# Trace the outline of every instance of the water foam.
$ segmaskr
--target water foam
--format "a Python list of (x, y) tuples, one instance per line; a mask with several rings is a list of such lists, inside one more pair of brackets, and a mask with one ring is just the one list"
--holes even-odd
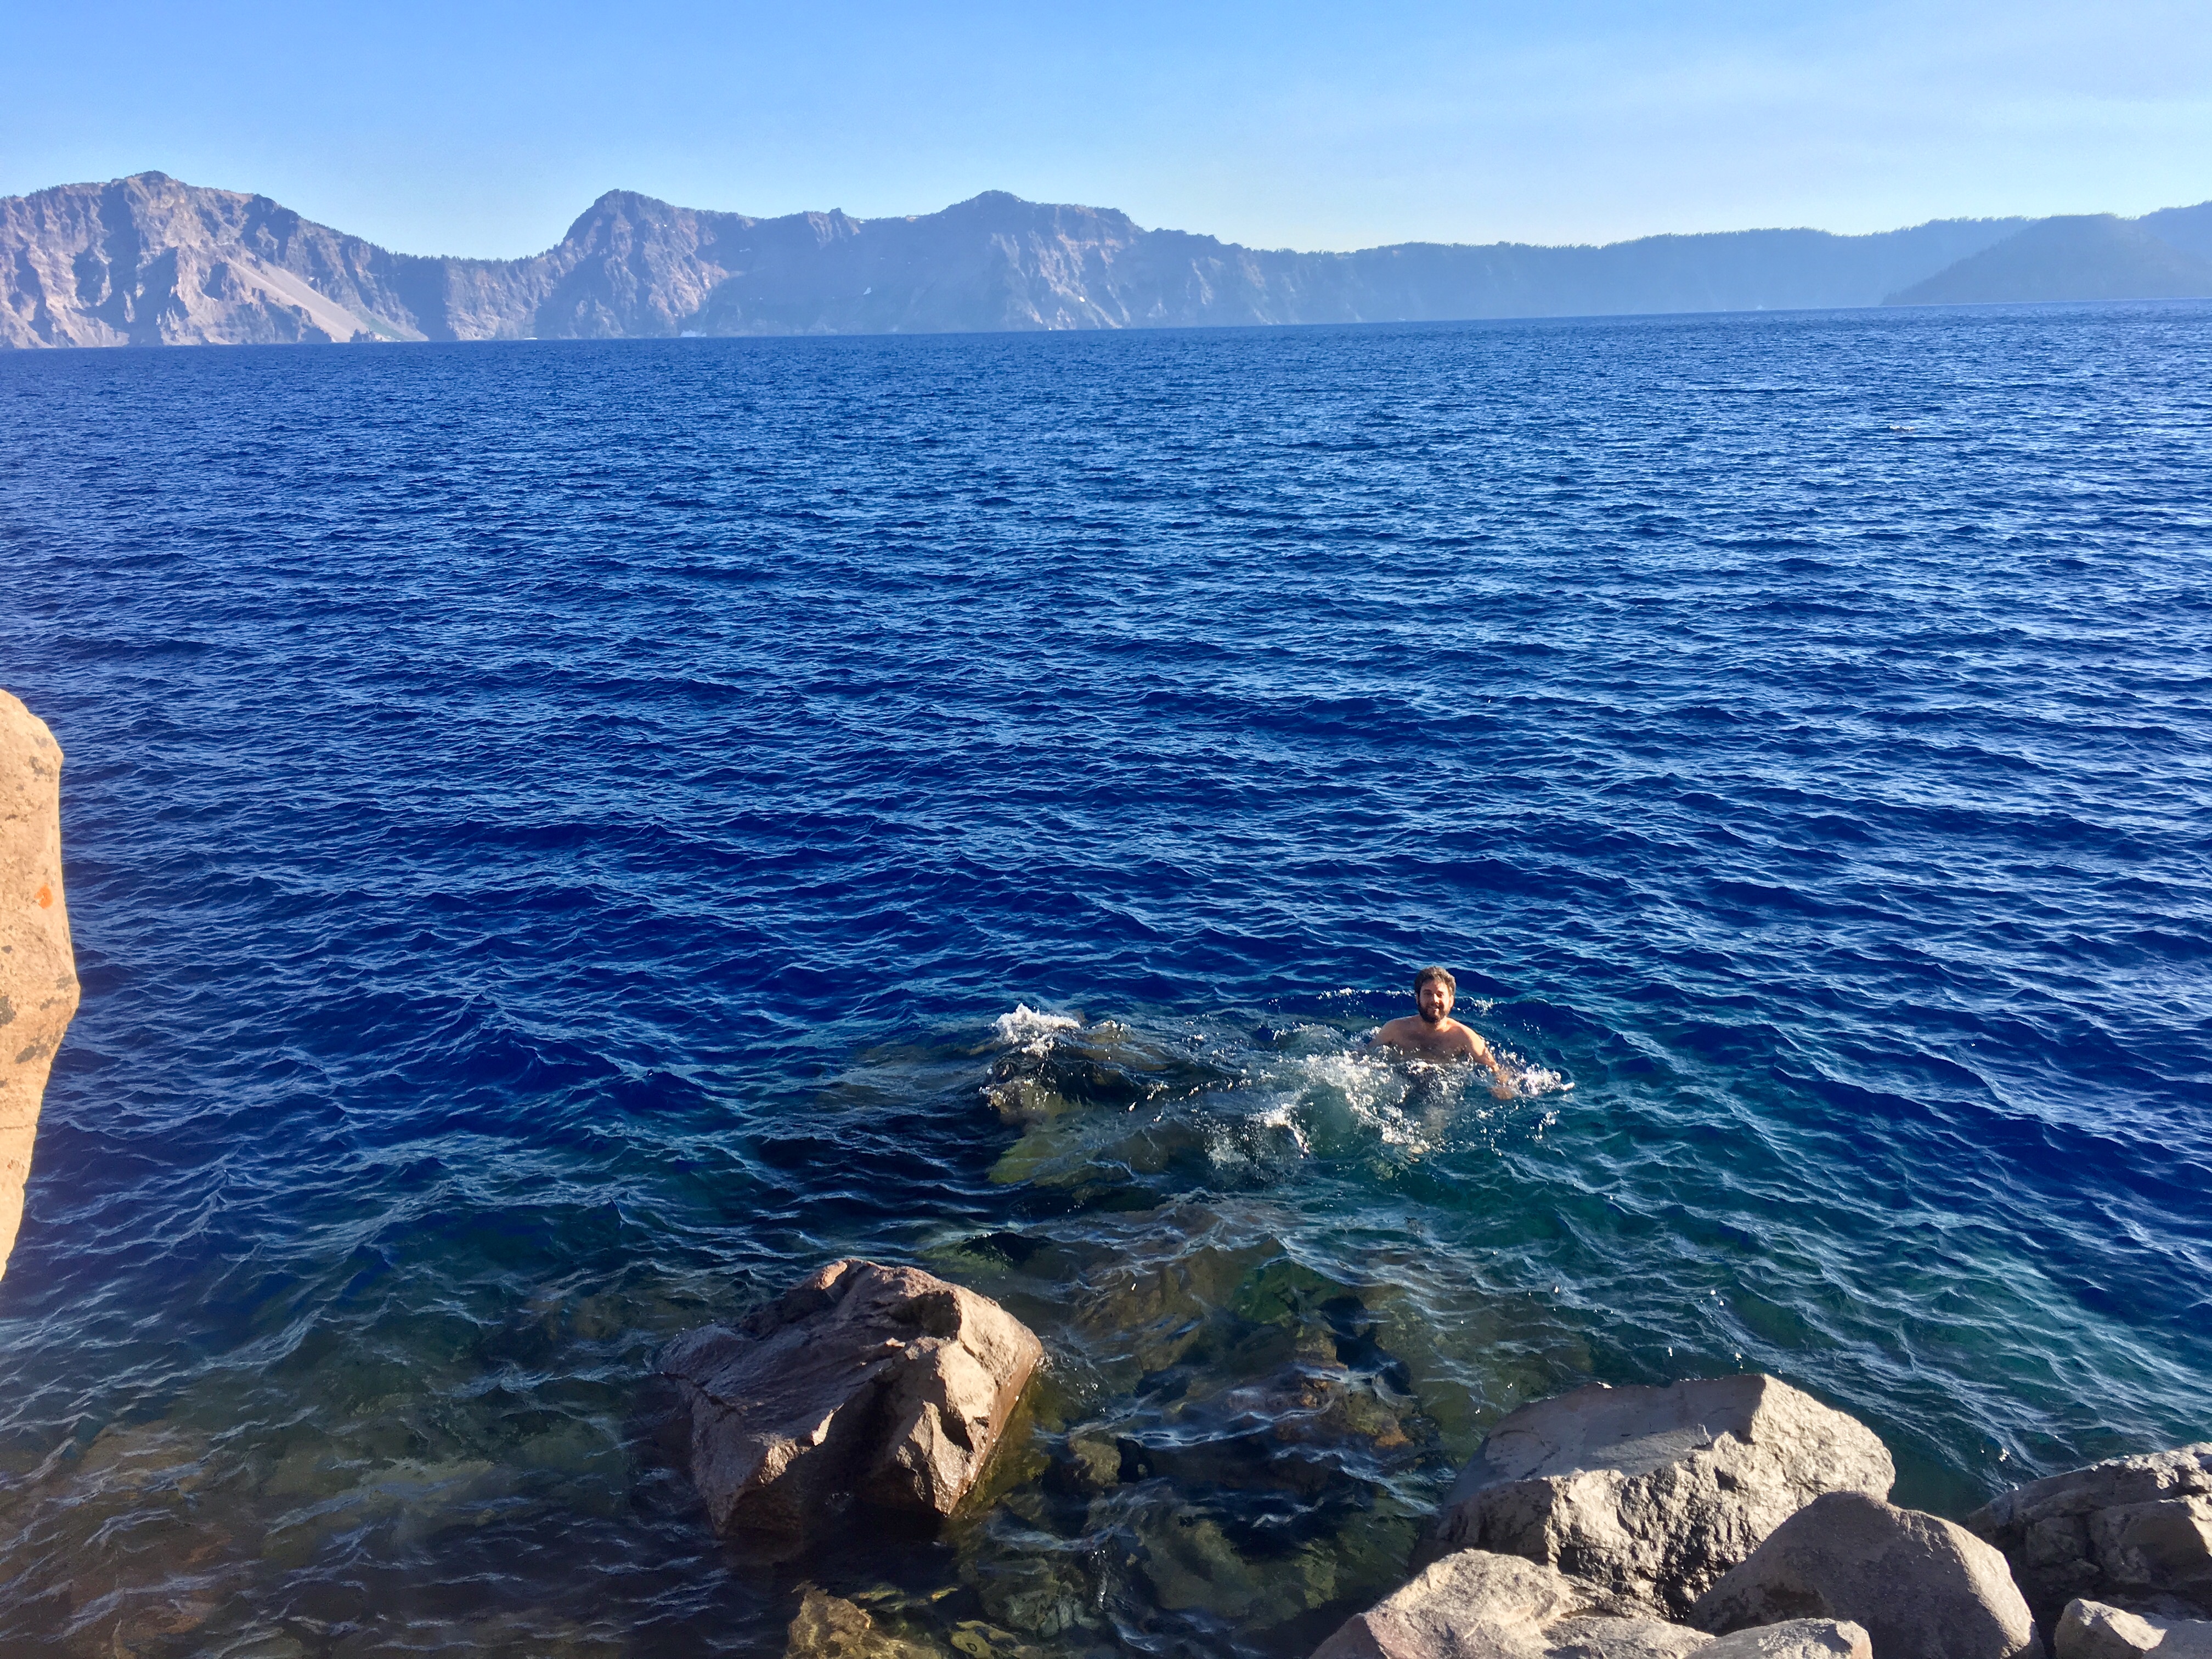
[(1287, 1112), (1302, 1125), (1299, 1135), (1301, 1147), (1310, 1150), (1317, 1132), (1327, 1139), (1324, 1126), (1334, 1108), (1354, 1127), (1390, 1146), (1419, 1155), (1431, 1150), (1431, 1139), (1404, 1109), (1407, 1076), (1375, 1054), (1340, 1049), (1334, 1052), (1288, 1058), (1272, 1081), (1285, 1097), (1272, 1109)]
[(1040, 1056), (1048, 1051), (1057, 1034), (1081, 1029), (1080, 1018), (1033, 1009), (1018, 1001), (1013, 1011), (998, 1017), (993, 1024), (998, 1042), (1020, 1048), (1024, 1052)]
[(1498, 1056), (1508, 1082), (1516, 1095), (1525, 1097), (1534, 1097), (1571, 1091), (1575, 1087), (1573, 1081), (1560, 1072), (1524, 1060), (1520, 1055), (1507, 1051), (1500, 1051)]

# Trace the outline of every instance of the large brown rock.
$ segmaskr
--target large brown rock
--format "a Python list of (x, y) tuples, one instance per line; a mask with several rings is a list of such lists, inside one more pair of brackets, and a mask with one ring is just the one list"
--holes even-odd
[(2001, 1496), (1967, 1519), (1966, 1527), (2002, 1551), (2036, 1617), (2049, 1621), (2074, 1597), (2212, 1614), (2212, 1442), (2166, 1451), (2109, 1461), (2025, 1485)]
[(1312, 1659), (1871, 1659), (1866, 1632), (1855, 1626), (1828, 1620), (1800, 1620), (1717, 1639), (1698, 1630), (1655, 1619), (1595, 1615), (1589, 1607), (1587, 1589), (1547, 1565), (1470, 1549), (1443, 1557), (1370, 1611), (1349, 1620), (1316, 1650)]
[(54, 1054), (77, 1006), (79, 994), (63, 885), (59, 816), (59, 782), (63, 754), (48, 728), (13, 695), (0, 690), (0, 1273), (3, 1272), (19, 1230), (27, 1178), (43, 1094)]
[(975, 1486), (1042, 1351), (1034, 1334), (993, 1301), (916, 1269), (842, 1260), (823, 1268), (733, 1329), (712, 1327), (679, 1339), (664, 1355), (660, 1369), (676, 1380), (690, 1408), (692, 1473), (718, 1529), (808, 1537), (854, 1502), (926, 1517), (948, 1516)]
[(1848, 1492), (1823, 1496), (1778, 1527), (1748, 1559), (1720, 1579), (1694, 1606), (1689, 1622), (1721, 1634), (1808, 1615), (1853, 1621), (1869, 1631), (1875, 1659), (2031, 1659), (2043, 1651), (2027, 1607), (1998, 1552), (1953, 1522)]
[(2174, 1620), (2134, 1612), (2092, 1601), (2077, 1599), (2069, 1602), (2057, 1622), (2053, 1646), (2057, 1659), (2136, 1659), (2137, 1656), (2156, 1655), (2158, 1659), (2212, 1659), (2212, 1621)]
[(1680, 1382), (1666, 1388), (1610, 1388), (1599, 1382), (1520, 1409), (1499, 1422), (1462, 1474), (1433, 1529), (1424, 1558), (1467, 1547), (1516, 1555), (1556, 1566), (1595, 1592), (1608, 1610), (1680, 1617), (1715, 1580), (1746, 1559), (1774, 1528), (1821, 1493), (1841, 1490), (1885, 1498), (1895, 1477), (1890, 1455), (1869, 1429), (1773, 1377), (1753, 1375)]

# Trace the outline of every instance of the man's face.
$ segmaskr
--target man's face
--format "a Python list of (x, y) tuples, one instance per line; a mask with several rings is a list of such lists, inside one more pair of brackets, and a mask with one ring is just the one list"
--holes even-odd
[(1441, 980), (1431, 979), (1420, 983), (1416, 991), (1417, 1005), (1421, 1017), (1429, 1025), (1439, 1024), (1449, 1014), (1455, 1000), (1454, 991)]

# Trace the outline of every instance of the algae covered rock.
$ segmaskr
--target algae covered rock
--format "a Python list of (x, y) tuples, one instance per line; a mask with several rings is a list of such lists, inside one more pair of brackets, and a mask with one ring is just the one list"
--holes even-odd
[[(1037, 1476), (949, 1529), (962, 1579), (993, 1626), (1054, 1653), (1072, 1653), (1133, 1629), (1162, 1648), (1191, 1643), (1188, 1651), (1301, 1652), (1345, 1616), (1398, 1586), (1426, 1513), (1418, 1494), (1449, 1474), (1438, 1437), (1392, 1347), (1402, 1312), (1389, 1285), (1340, 1281), (1299, 1263), (1281, 1240), (1287, 1217), (1273, 1204), (1186, 1203), (988, 1236), (982, 1249), (936, 1257), (992, 1278), (974, 1281), (1030, 1314), (1066, 1360), (1036, 1394)], [(993, 1492), (1005, 1486), (1006, 1459), (989, 1475)]]
[(855, 1603), (808, 1585), (803, 1591), (801, 1605), (787, 1629), (785, 1659), (948, 1659), (942, 1649), (914, 1642), (879, 1627), (870, 1613)]
[(1967, 1517), (1966, 1527), (2002, 1551), (2037, 1618), (2050, 1620), (2075, 1597), (2191, 1611), (2212, 1619), (2212, 1442), (2166, 1451), (2112, 1460), (2016, 1487)]
[(1703, 1629), (1722, 1634), (1808, 1615), (1853, 1621), (1869, 1631), (1877, 1659), (2028, 1659), (2043, 1652), (2028, 1610), (1999, 1553), (1960, 1527), (1935, 1516), (1898, 1508), (1855, 1492), (1835, 1492), (1821, 1497), (1778, 1528), (1748, 1559), (1720, 1579), (1695, 1605), (1689, 1621)]
[(809, 1537), (853, 1502), (930, 1519), (950, 1515), (980, 1480), (1023, 1389), (1042, 1358), (1036, 1337), (994, 1302), (917, 1269), (842, 1260), (823, 1268), (734, 1328), (711, 1328), (681, 1337), (663, 1356), (660, 1370), (676, 1381), (691, 1412), (691, 1471), (717, 1529)]
[(53, 1057), (78, 1005), (79, 991), (63, 886), (59, 813), (61, 750), (47, 727), (14, 696), (0, 690), (0, 1273), (3, 1272), (20, 1225), (26, 1182), (43, 1096)]
[(1771, 1376), (1751, 1375), (1680, 1382), (1664, 1388), (1611, 1388), (1600, 1382), (1519, 1409), (1498, 1423), (1462, 1472), (1432, 1530), (1425, 1554), (1473, 1547), (1556, 1565), (1614, 1610), (1679, 1617), (1717, 1578), (1747, 1558), (1769, 1534), (1819, 1495), (1841, 1490), (1885, 1498), (1894, 1479), (1893, 1462), (1878, 1438), (1861, 1424)]

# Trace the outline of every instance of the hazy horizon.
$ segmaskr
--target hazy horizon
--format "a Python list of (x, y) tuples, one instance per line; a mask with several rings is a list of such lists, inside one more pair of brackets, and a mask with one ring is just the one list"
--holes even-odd
[(510, 258), (551, 246), (584, 206), (612, 186), (697, 208), (765, 216), (838, 208), (863, 219), (925, 214), (987, 191), (1123, 210), (1141, 225), (1194, 230), (1255, 247), (1325, 251), (1407, 242), (1605, 244), (1647, 235), (1803, 227), (1854, 235), (1943, 219), (2148, 212), (2212, 198), (2212, 27), (2168, 0), (2126, 0), (2091, 20), (2057, 3), (1932, 14), (1899, 3), (1821, 4), (1778, 20), (1747, 8), (1568, 6), (1537, 17), (1412, 3), (1348, 21), (1320, 9), (1129, 9), (1110, 38), (1092, 21), (988, 6), (940, 16), (864, 4), (800, 20), (764, 9), (665, 4), (617, 17), (579, 4), (439, 12), (405, 0), (368, 36), (341, 22), (251, 0), (220, 0), (185, 36), (135, 0), (114, 12), (93, 56), (62, 15), (19, 8), (11, 21), (23, 74), (0, 117), (0, 195), (155, 169), (191, 182), (269, 195), (317, 221), (404, 251)]

